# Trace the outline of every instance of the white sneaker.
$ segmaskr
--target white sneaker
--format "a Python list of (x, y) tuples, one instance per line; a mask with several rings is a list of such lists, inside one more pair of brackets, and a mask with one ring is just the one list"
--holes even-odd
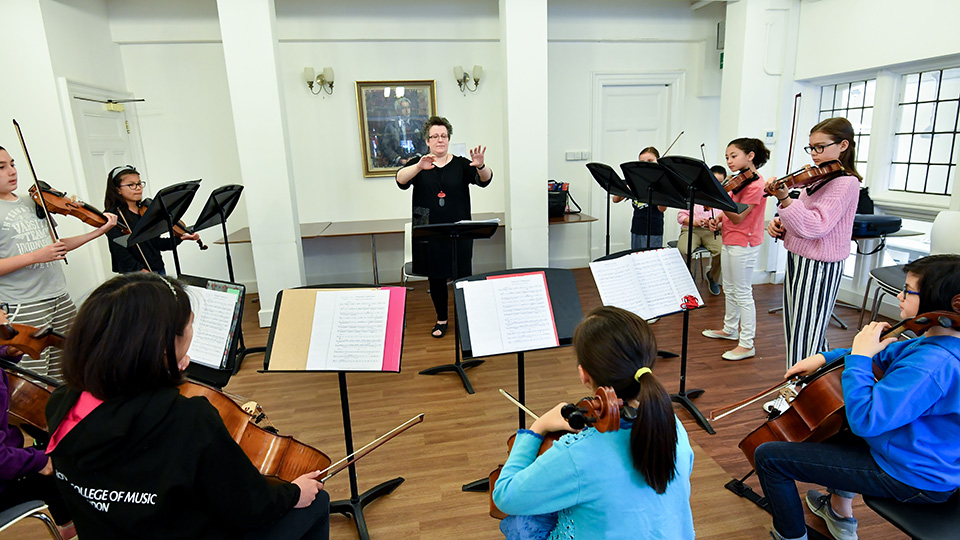
[(702, 331), (702, 335), (709, 338), (718, 339), (723, 339), (735, 341), (739, 341), (739, 336), (735, 334), (733, 335), (726, 334), (721, 331), (710, 330), (708, 329)]
[(789, 404), (786, 399), (781, 396), (779, 396), (773, 400), (766, 402), (763, 406), (763, 410), (768, 413), (772, 413), (775, 409), (781, 414), (789, 408)]

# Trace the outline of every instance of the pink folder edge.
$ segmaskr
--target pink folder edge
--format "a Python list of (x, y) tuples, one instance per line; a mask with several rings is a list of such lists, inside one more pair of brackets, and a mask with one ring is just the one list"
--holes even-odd
[(384, 355), (381, 371), (399, 372), (402, 344), (403, 325), (406, 291), (406, 287), (381, 287), (380, 290), (386, 290), (390, 292), (386, 327)]

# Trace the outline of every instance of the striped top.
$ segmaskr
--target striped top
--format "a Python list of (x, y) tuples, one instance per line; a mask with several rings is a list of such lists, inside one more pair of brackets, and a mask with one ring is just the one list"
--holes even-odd
[(787, 250), (809, 259), (827, 262), (835, 262), (844, 260), (849, 256), (853, 225), (859, 196), (860, 181), (854, 176), (844, 176), (833, 179), (809, 196), (806, 189), (801, 190), (800, 198), (794, 201), (787, 207), (779, 209), (780, 218), (785, 229), (784, 244)]

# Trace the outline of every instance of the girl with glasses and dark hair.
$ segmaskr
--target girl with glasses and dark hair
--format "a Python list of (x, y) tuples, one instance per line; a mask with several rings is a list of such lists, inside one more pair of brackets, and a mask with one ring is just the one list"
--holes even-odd
[(652, 538), (683, 540), (695, 538), (690, 502), (693, 454), (686, 431), (674, 414), (669, 395), (652, 371), (657, 353), (656, 339), (649, 325), (636, 315), (616, 307), (600, 307), (589, 313), (576, 329), (573, 340), (581, 383), (593, 394), (600, 387), (612, 387), (625, 406), (636, 408), (635, 420), (621, 417), (619, 429), (600, 433), (594, 426), (561, 436), (543, 455), (536, 456), (546, 434), (573, 430), (561, 414), (562, 402), (535, 421), (529, 429), (519, 430), (508, 459), (493, 489), (493, 499), (498, 508), (509, 515), (500, 526), (509, 540), (570, 539), (621, 539)]
[[(54, 242), (43, 213), (28, 196), (17, 196), (14, 192), (18, 186), (18, 173), (12, 156), (0, 146), (0, 302), (9, 305), (8, 314), (11, 322), (37, 327), (51, 326), (56, 332), (67, 334), (77, 310), (67, 291), (65, 278), (60, 261), (64, 260), (67, 253), (104, 234), (115, 225), (117, 216), (106, 212), (107, 222), (96, 230)], [(59, 378), (61, 350), (47, 347), (38, 359), (24, 359), (20, 365), (42, 375)]]
[[(787, 186), (770, 192), (778, 199), (779, 216), (772, 219), (766, 228), (771, 237), (782, 238), (788, 255), (783, 297), (783, 319), (786, 342), (786, 364), (788, 368), (804, 358), (828, 348), (826, 332), (839, 290), (843, 262), (849, 256), (853, 225), (858, 201), (861, 177), (855, 169), (856, 150), (853, 127), (847, 119), (838, 117), (821, 121), (810, 130), (808, 150), (815, 165), (839, 160), (846, 172), (841, 176), (800, 189), (799, 199), (790, 198)], [(768, 192), (776, 182), (776, 177), (767, 181)], [(781, 399), (777, 405), (784, 406)]]
[(739, 138), (730, 142), (726, 149), (727, 166), (733, 173), (749, 169), (757, 178), (742, 184), (730, 193), (733, 201), (748, 205), (747, 209), (740, 213), (722, 211), (719, 220), (712, 220), (708, 223), (713, 231), (722, 231), (721, 265), (723, 269), (722, 280), (725, 297), (725, 315), (722, 330), (702, 330), (702, 336), (738, 341), (735, 348), (722, 354), (723, 360), (738, 361), (755, 356), (754, 340), (756, 332), (756, 308), (752, 292), (752, 275), (757, 262), (763, 238), (763, 221), (765, 209), (762, 177), (755, 171), (769, 160), (770, 152), (758, 138)]
[(74, 520), (80, 538), (113, 539), (220, 538), (327, 539), (329, 535), (329, 497), (317, 480), (320, 470), (304, 474), (290, 483), (273, 483), (262, 477), (229, 433), (216, 409), (203, 397), (184, 398), (177, 388), (190, 361), (187, 353), (194, 334), (190, 298), (178, 282), (152, 273), (132, 273), (115, 277), (97, 288), (81, 307), (77, 321), (65, 344), (64, 371), (66, 383), (52, 393), (46, 411), (51, 437), (47, 452), (52, 459), (59, 489)]
[[(153, 271), (165, 276), (164, 262), (160, 252), (164, 250), (172, 250), (176, 245), (185, 240), (196, 240), (200, 238), (198, 233), (184, 234), (176, 239), (158, 237), (132, 246), (124, 247), (115, 242), (123, 234), (118, 226), (107, 232), (113, 272), (121, 273), (142, 271), (146, 272)], [(120, 223), (125, 224), (132, 230), (140, 220), (140, 207), (146, 182), (142, 181), (139, 172), (131, 165), (124, 165), (112, 169), (108, 174), (106, 185), (104, 206), (107, 211), (118, 213)]]
[[(890, 324), (873, 321), (854, 338), (852, 349), (837, 349), (816, 354), (801, 361), (787, 371), (785, 378), (812, 373), (826, 363), (844, 357), (842, 388), (847, 423), (852, 433), (821, 443), (770, 442), (760, 445), (755, 452), (756, 472), (772, 511), (775, 539), (806, 539), (804, 514), (795, 481), (808, 482), (829, 486), (826, 495), (811, 489), (804, 499), (813, 513), (824, 519), (832, 535), (840, 540), (857, 539), (857, 521), (852, 514), (852, 500), (856, 493), (918, 503), (937, 503), (947, 501), (960, 485), (960, 445), (956, 444), (960, 426), (960, 329), (934, 326), (917, 338), (898, 342), (895, 338), (879, 339)], [(934, 311), (960, 312), (960, 255), (932, 255), (907, 264), (905, 290), (898, 295), (903, 320)], [(884, 373), (877, 381), (874, 365)]]
[[(397, 173), (396, 181), (400, 189), (414, 188), (412, 198), (412, 222), (414, 226), (430, 224), (449, 223), (471, 219), (470, 186), (486, 187), (493, 179), (492, 169), (485, 164), (485, 147), (479, 146), (469, 150), (470, 160), (448, 153), (452, 127), (447, 118), (432, 116), (424, 123), (423, 132), (429, 152), (426, 156), (413, 156)], [(453, 271), (454, 246), (451, 240), (433, 240), (413, 243), (413, 273), (428, 277), (431, 297), (437, 314), (437, 321), (431, 332), (432, 337), (442, 338), (447, 331), (449, 315), (447, 280), (472, 275), (472, 239), (459, 239), (456, 248), (457, 270)]]

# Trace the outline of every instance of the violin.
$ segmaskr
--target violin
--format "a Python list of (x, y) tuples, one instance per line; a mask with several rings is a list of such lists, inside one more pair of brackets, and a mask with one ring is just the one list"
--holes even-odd
[[(173, 225), (173, 234), (178, 238), (186, 234), (191, 234), (193, 233), (185, 224), (181, 219)], [(143, 216), (147, 210), (147, 208), (152, 201), (150, 198), (145, 198), (138, 203), (139, 215)], [(201, 250), (205, 250), (209, 248), (199, 238), (196, 240)]]
[[(42, 205), (48, 211), (52, 213), (76, 217), (85, 223), (95, 227), (101, 227), (107, 223), (107, 217), (97, 209), (72, 195), (68, 195), (64, 192), (53, 189), (50, 185), (43, 181), (37, 180), (37, 186), (31, 186), (28, 191), (33, 201), (38, 205)], [(131, 233), (123, 224), (117, 224), (125, 234)]]
[(749, 169), (744, 169), (733, 175), (728, 176), (721, 184), (725, 191), (730, 192), (737, 190), (749, 183), (759, 178), (757, 172)]
[(256, 425), (251, 419), (250, 415), (231, 399), (214, 388), (194, 382), (188, 381), (179, 386), (180, 393), (187, 397), (203, 396), (217, 409), (228, 431), (254, 465), (263, 476), (274, 477), (287, 482), (291, 482), (301, 475), (311, 471), (327, 469), (333, 461), (322, 451), (300, 442), (289, 436), (282, 436)]
[[(45, 411), (46, 405), (53, 390), (59, 386), (59, 382), (32, 372), (5, 359), (0, 359), (0, 365), (8, 375), (9, 413), (11, 422), (20, 425), (34, 439), (43, 442), (48, 438)], [(50, 346), (62, 347), (63, 336), (55, 332), (49, 327), (39, 330), (28, 325), (6, 323), (0, 326), (0, 344), (16, 348), (34, 358), (39, 358), (43, 349)]]
[[(845, 359), (841, 358), (826, 364), (813, 373), (799, 378), (799, 382), (805, 385), (797, 394), (786, 411), (767, 421), (749, 434), (738, 445), (752, 467), (755, 467), (754, 456), (757, 447), (766, 442), (775, 441), (798, 442), (821, 442), (837, 434), (844, 424), (845, 409), (841, 379)], [(947, 328), (960, 328), (960, 313), (939, 311), (922, 314), (915, 318), (902, 321), (882, 334), (880, 340), (897, 336), (908, 329), (919, 335), (936, 326)], [(878, 379), (883, 375), (875, 365), (875, 374)], [(769, 391), (760, 396), (765, 398)]]
[(819, 166), (812, 166), (808, 165), (798, 171), (795, 172), (778, 179), (766, 189), (766, 196), (774, 195), (778, 189), (796, 187), (811, 185), (822, 181), (826, 181), (841, 176), (847, 172), (841, 162), (837, 160), (832, 160), (823, 163)]
[[(593, 427), (602, 433), (619, 430), (621, 417), (633, 420), (636, 416), (636, 410), (628, 406), (624, 406), (623, 400), (617, 397), (612, 387), (598, 387), (594, 396), (585, 397), (575, 404), (567, 404), (561, 410), (561, 414), (573, 429), (578, 431), (588, 427)], [(489, 474), (490, 516), (499, 519), (504, 519), (507, 515), (497, 508), (493, 500), (493, 491), (504, 465), (500, 465)], [(537, 455), (541, 455), (545, 452), (562, 436), (568, 432), (549, 432), (544, 438)], [(516, 434), (512, 434), (507, 440), (508, 452), (512, 449)]]

